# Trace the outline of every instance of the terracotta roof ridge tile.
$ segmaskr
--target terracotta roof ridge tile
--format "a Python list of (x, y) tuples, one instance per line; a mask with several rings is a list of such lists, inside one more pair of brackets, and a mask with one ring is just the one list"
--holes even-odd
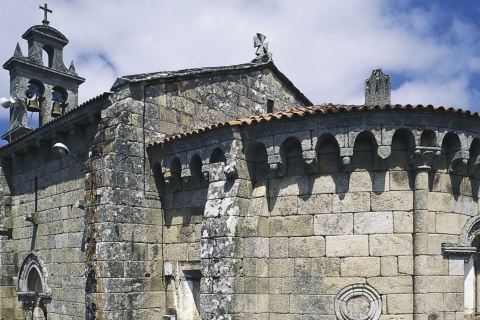
[(351, 105), (341, 104), (325, 103), (317, 106), (305, 106), (252, 116), (239, 118), (221, 123), (207, 126), (202, 129), (191, 130), (182, 134), (173, 135), (149, 144), (149, 147), (161, 144), (161, 143), (174, 140), (185, 136), (189, 136), (208, 131), (218, 128), (228, 126), (246, 126), (258, 123), (268, 122), (273, 120), (288, 119), (309, 115), (360, 111), (383, 110), (429, 110), (468, 115), (480, 117), (479, 113), (468, 110), (464, 110), (457, 108), (441, 106), (435, 106), (431, 104), (395, 104), (373, 105)]

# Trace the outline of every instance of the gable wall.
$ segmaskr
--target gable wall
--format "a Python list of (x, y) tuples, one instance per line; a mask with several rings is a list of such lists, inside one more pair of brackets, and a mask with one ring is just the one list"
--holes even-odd
[(147, 117), (148, 127), (153, 133), (147, 135), (148, 142), (156, 141), (161, 134), (168, 135), (176, 134), (243, 117), (267, 113), (267, 98), (274, 101), (274, 112), (288, 108), (303, 106), (302, 102), (291, 93), (269, 69), (239, 74), (215, 75), (171, 82), (149, 85), (145, 87), (147, 107)]

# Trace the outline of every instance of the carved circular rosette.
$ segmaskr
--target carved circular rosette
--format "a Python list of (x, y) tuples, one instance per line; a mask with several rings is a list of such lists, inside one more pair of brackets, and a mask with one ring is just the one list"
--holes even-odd
[(355, 284), (346, 287), (339, 292), (335, 299), (335, 311), (337, 319), (344, 320), (378, 320), (381, 314), (382, 306), (381, 297), (375, 289), (365, 284)]

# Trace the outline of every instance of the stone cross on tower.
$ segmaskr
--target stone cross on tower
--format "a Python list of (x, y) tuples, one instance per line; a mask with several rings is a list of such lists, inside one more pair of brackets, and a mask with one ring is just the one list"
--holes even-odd
[(49, 24), (48, 17), (47, 18), (48, 13), (53, 13), (53, 11), (49, 9), (48, 8), (48, 4), (46, 3), (45, 2), (44, 7), (40, 6), (39, 5), (39, 9), (43, 10), (44, 12), (44, 20), (42, 21), (43, 25), (47, 25)]
[(369, 78), (365, 80), (365, 105), (380, 105), (391, 104), (391, 95), (390, 80), (390, 76), (383, 74), (382, 69), (377, 69), (372, 72), (372, 74)]
[(258, 33), (254, 37), (254, 47), (257, 48), (256, 53), (257, 57), (251, 62), (261, 62), (265, 61), (266, 62), (271, 60), (272, 54), (268, 52), (268, 43), (263, 42), (266, 38), (267, 37), (262, 34)]

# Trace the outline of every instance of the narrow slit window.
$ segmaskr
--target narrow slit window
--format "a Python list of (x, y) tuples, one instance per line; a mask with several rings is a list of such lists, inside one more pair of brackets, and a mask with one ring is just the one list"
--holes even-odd
[(271, 113), (273, 112), (274, 104), (274, 100), (270, 99), (268, 99), (267, 102), (267, 113)]

